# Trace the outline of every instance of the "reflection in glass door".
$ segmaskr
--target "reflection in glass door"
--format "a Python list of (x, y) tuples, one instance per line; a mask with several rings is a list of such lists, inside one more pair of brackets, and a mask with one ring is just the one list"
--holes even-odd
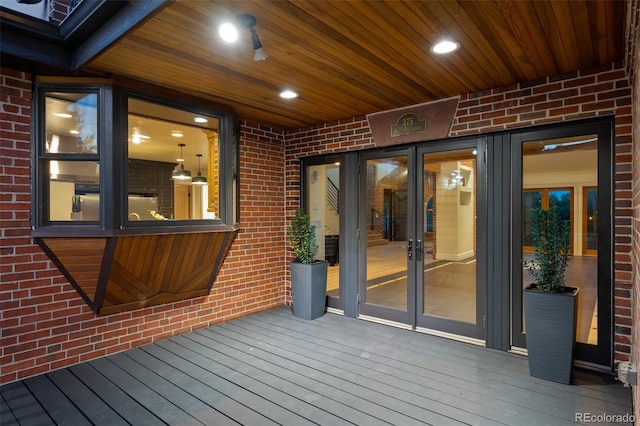
[(452, 151), (423, 153), (422, 160), (421, 204), (423, 208), (421, 224), (417, 244), (419, 266), (418, 281), (418, 326), (473, 337), (482, 337), (483, 332), (477, 328), (479, 310), (484, 314), (483, 308), (478, 309), (480, 298), (483, 306), (484, 298), (479, 293), (477, 274), (478, 257), (477, 242), (477, 181), (478, 171), (475, 147)]
[(366, 246), (366, 282), (360, 293), (363, 298), (360, 313), (409, 324), (408, 307), (408, 258), (408, 246), (413, 243), (409, 235), (409, 198), (408, 159), (407, 154), (387, 157), (366, 159), (365, 174), (360, 176), (366, 178), (366, 198), (364, 203), (366, 230), (361, 230), (361, 236), (365, 241), (362, 245)]
[(370, 153), (363, 159), (361, 170), (364, 194), (360, 204), (365, 211), (361, 213), (361, 240), (360, 245), (365, 253), (366, 279), (360, 281), (360, 314), (385, 319), (429, 331), (443, 332), (475, 338), (484, 338), (483, 322), (478, 320), (486, 314), (486, 289), (477, 278), (479, 255), (484, 262), (486, 254), (479, 254), (477, 239), (478, 193), (477, 140), (457, 141), (457, 149), (448, 144), (449, 151), (432, 152), (443, 145), (431, 143), (422, 147), (413, 147), (398, 151), (392, 156), (388, 152)]
[[(576, 341), (579, 344), (598, 346), (599, 324), (598, 317), (598, 257), (589, 254), (589, 245), (596, 248), (595, 225), (597, 218), (598, 152), (597, 134), (559, 139), (537, 140), (522, 143), (522, 247), (519, 259), (532, 260), (530, 229), (531, 210), (537, 207), (547, 209), (552, 206), (558, 206), (564, 219), (571, 224), (571, 254), (566, 273), (566, 285), (579, 287), (577, 332)], [(527, 287), (534, 279), (522, 268), (520, 279), (523, 288)], [(519, 312), (522, 333), (526, 332), (524, 318)]]
[(597, 248), (598, 244), (597, 226), (598, 220), (598, 189), (593, 187), (585, 187), (583, 190), (583, 229), (584, 229), (582, 245), (582, 251), (583, 255), (596, 256), (598, 252)]
[(306, 169), (306, 199), (305, 201), (311, 224), (315, 226), (316, 234), (316, 243), (318, 247), (316, 258), (328, 261), (327, 284), (328, 306), (342, 309), (340, 286), (340, 264), (339, 260), (341, 199), (340, 192), (340, 162), (328, 159), (320, 164), (309, 163)]
[[(574, 208), (573, 188), (557, 188), (553, 189), (543, 188), (537, 188), (533, 189), (523, 189), (523, 243), (525, 252), (532, 252), (531, 219), (532, 209), (539, 208), (547, 209), (554, 206), (558, 207), (561, 219), (570, 222), (572, 239), (576, 228), (573, 224)], [(574, 251), (572, 250), (573, 244), (569, 251), (570, 254)]]

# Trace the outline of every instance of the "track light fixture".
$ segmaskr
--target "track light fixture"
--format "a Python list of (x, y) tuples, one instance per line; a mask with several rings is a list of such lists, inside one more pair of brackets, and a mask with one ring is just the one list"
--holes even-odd
[(263, 60), (267, 58), (267, 54), (263, 51), (263, 47), (257, 34), (254, 28), (257, 21), (255, 17), (251, 15), (247, 14), (241, 14), (237, 16), (235, 21), (237, 26), (248, 29), (250, 32), (252, 44), (254, 51), (254, 61), (258, 61)]

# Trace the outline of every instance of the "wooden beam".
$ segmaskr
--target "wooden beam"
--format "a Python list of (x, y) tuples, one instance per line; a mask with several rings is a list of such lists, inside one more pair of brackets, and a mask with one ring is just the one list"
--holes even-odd
[(89, 36), (74, 50), (72, 69), (77, 70), (92, 60), (119, 39), (145, 20), (151, 15), (161, 10), (172, 2), (171, 0), (146, 0), (144, 1), (133, 1), (129, 2), (121, 9), (108, 21)]
[(8, 66), (12, 65), (15, 60), (46, 65), (64, 69), (69, 69), (71, 62), (70, 55), (61, 43), (56, 26), (52, 24), (27, 16), (15, 14), (3, 8), (0, 12), (0, 49), (3, 65)]

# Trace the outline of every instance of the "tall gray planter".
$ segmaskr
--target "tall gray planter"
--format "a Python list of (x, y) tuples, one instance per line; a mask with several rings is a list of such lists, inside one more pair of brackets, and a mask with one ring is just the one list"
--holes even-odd
[(526, 340), (530, 375), (536, 377), (570, 385), (575, 344), (576, 330), (577, 300), (578, 288), (571, 288), (572, 292), (558, 293), (546, 293), (531, 289), (525, 289), (523, 293), (526, 325)]
[(315, 261), (314, 263), (306, 264), (295, 262), (290, 263), (293, 309), (294, 316), (304, 319), (311, 320), (321, 317), (325, 313), (327, 273), (328, 265), (327, 261)]

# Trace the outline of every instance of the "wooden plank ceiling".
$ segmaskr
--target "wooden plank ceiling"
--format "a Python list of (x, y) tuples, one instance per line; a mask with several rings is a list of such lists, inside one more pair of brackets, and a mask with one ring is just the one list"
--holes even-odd
[[(624, 60), (625, 1), (556, 0), (414, 1), (202, 1), (178, 0), (163, 8), (121, 38), (82, 68), (106, 75), (121, 75), (190, 93), (233, 107), (239, 118), (279, 129), (297, 128), (401, 107), (599, 66), (605, 66)], [(230, 46), (218, 37), (218, 27), (223, 21), (233, 19), (238, 14), (251, 14), (258, 20), (255, 29), (269, 58), (255, 62), (248, 29), (242, 32), (239, 43)], [(433, 43), (445, 37), (453, 38), (461, 44), (460, 50), (447, 56), (437, 56), (429, 51)], [(286, 87), (295, 90), (301, 96), (293, 100), (281, 100), (277, 94)]]

